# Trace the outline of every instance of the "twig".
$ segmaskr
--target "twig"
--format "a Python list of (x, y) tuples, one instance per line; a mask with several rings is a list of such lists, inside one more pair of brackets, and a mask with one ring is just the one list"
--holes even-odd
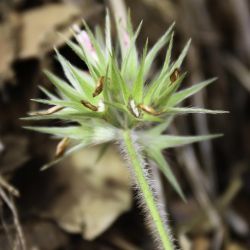
[(12, 194), (13, 195), (17, 197), (19, 197), (20, 196), (19, 191), (5, 180), (1, 174), (0, 177), (0, 187), (2, 187)]
[(230, 71), (230, 72), (234, 74), (245, 89), (250, 92), (250, 72), (242, 62), (241, 64), (241, 61), (232, 55), (223, 55), (223, 58), (226, 60), (223, 60), (225, 65)]
[(223, 228), (221, 219), (218, 213), (212, 203), (205, 189), (201, 180), (205, 179), (204, 178), (197, 161), (193, 150), (191, 146), (188, 146), (186, 149), (181, 151), (181, 155), (183, 159), (183, 165), (185, 162), (185, 168), (184, 168), (191, 184), (196, 197), (199, 203), (210, 220), (215, 229), (216, 229), (217, 233), (215, 237), (213, 246), (215, 247), (211, 248), (215, 250), (221, 248), (221, 245), (223, 240), (224, 230)]
[(122, 235), (113, 233), (112, 233), (108, 235), (108, 237), (112, 243), (114, 245), (118, 248), (120, 249), (129, 250), (142, 250), (136, 246), (122, 237)]
[[(208, 179), (207, 183), (207, 187), (210, 194), (215, 195), (216, 191), (217, 178), (214, 169), (214, 164), (215, 166), (212, 150), (212, 146), (210, 141), (204, 141), (199, 143), (202, 155), (202, 161), (205, 168)], [(188, 56), (188, 61), (192, 72), (191, 76), (192, 82), (201, 82), (203, 78), (201, 74), (202, 70), (199, 67), (199, 56), (197, 50), (193, 47), (191, 47)], [(207, 116), (204, 114), (201, 115), (197, 114), (193, 116), (195, 122), (195, 126), (198, 134), (209, 134), (209, 130), (207, 120)], [(192, 99), (194, 106), (205, 107), (204, 100), (204, 96), (206, 93), (204, 89), (203, 91), (196, 94)]]
[(229, 3), (232, 7), (230, 8), (234, 11), (236, 20), (237, 30), (236, 40), (235, 41), (236, 45), (236, 49), (240, 52), (240, 56), (244, 61), (249, 63), (250, 55), (250, 37), (249, 28), (250, 24), (249, 9), (249, 4), (250, 3), (245, 0), (237, 1), (239, 0), (230, 0)]
[[(195, 0), (187, 0), (189, 1), (182, 0), (181, 3), (183, 11), (181, 14), (182, 19), (178, 21), (180, 21), (182, 25), (182, 31), (185, 37), (188, 37), (187, 30), (192, 31), (190, 35), (195, 34), (195, 30), (202, 27), (202, 30), (205, 30), (212, 34), (215, 34), (204, 5), (205, 4), (204, 0), (199, 1)], [(207, 186), (210, 194), (215, 195), (216, 191), (216, 175), (214, 169), (214, 160), (212, 150), (211, 141), (204, 141), (199, 144), (201, 151), (202, 161), (207, 173), (208, 179)], [(200, 82), (204, 78), (202, 73), (200, 56), (197, 47), (197, 45), (194, 40), (193, 44), (195, 44), (191, 47), (187, 57), (191, 73), (191, 78), (192, 82)], [(206, 115), (194, 115), (195, 126), (198, 134), (209, 134), (209, 132)], [(196, 94), (192, 99), (194, 106), (204, 107), (204, 100), (205, 90)], [(202, 20), (201, 22), (197, 22), (197, 20)], [(217, 39), (211, 40), (216, 41)], [(196, 26), (199, 24), (199, 27)], [(202, 15), (202, 17), (199, 16)], [(213, 36), (216, 37), (216, 35)]]
[(122, 26), (122, 27), (126, 27), (127, 23), (127, 15), (126, 6), (124, 0), (108, 0), (108, 4), (113, 13), (116, 20), (119, 21)]
[[(216, 229), (217, 233), (214, 240), (212, 249), (216, 250), (221, 248), (222, 243), (223, 239), (224, 231), (220, 215), (219, 214), (215, 207), (212, 203), (205, 187), (204, 182), (205, 178), (200, 167), (194, 151), (191, 145), (184, 148), (186, 149), (178, 150), (179, 155), (178, 160), (182, 163), (181, 165), (185, 166), (184, 171), (186, 172), (186, 176), (189, 178), (189, 182), (191, 186), (195, 196), (199, 204), (207, 215), (213, 226)], [(177, 130), (172, 127), (173, 134), (178, 134)]]
[(0, 140), (0, 155), (4, 150), (4, 146), (2, 142)]
[(14, 205), (13, 200), (12, 200), (6, 195), (5, 191), (1, 188), (0, 189), (0, 196), (3, 200), (5, 203), (9, 208), (12, 213), (14, 222), (17, 232), (20, 245), (20, 249), (25, 250), (26, 250), (26, 245), (25, 240), (21, 226), (19, 220), (18, 214), (15, 206)]

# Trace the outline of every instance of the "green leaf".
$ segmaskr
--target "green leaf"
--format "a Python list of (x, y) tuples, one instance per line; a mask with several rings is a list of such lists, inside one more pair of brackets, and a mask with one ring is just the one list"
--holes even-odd
[(140, 68), (139, 66), (138, 73), (136, 79), (133, 84), (132, 96), (136, 103), (141, 103), (142, 101), (144, 86), (144, 81), (145, 61), (147, 53), (147, 41), (143, 52), (143, 54), (142, 59), (140, 63)]
[(169, 115), (166, 119), (166, 120), (159, 124), (154, 126), (148, 130), (147, 129), (147, 133), (151, 134), (152, 135), (159, 135), (163, 133), (170, 125), (173, 120), (174, 116), (172, 114), (170, 117)]
[(120, 103), (114, 102), (112, 102), (104, 101), (105, 104), (109, 106), (113, 107), (120, 111), (127, 112), (128, 112), (128, 110), (126, 106), (126, 105)]
[(160, 39), (155, 44), (149, 52), (146, 57), (145, 62), (145, 75), (147, 75), (153, 62), (154, 61), (156, 56), (161, 49), (165, 46), (170, 39), (170, 34), (175, 24), (176, 23), (173, 23)]
[[(77, 45), (73, 42), (65, 38), (64, 39), (66, 43), (75, 53), (80, 59), (82, 59), (87, 66), (93, 78), (96, 80), (100, 77), (101, 73), (97, 67), (91, 63), (92, 59), (91, 59), (89, 54), (87, 53), (86, 52), (82, 46), (79, 46)], [(75, 36), (76, 38), (76, 33)]]
[(59, 98), (55, 95), (50, 92), (45, 88), (41, 86), (39, 86), (39, 89), (51, 100), (59, 100)]
[(78, 139), (76, 140), (84, 139), (88, 138), (89, 135), (88, 134), (89, 132), (85, 130), (80, 126), (59, 127), (38, 127), (26, 126), (23, 128), (38, 132), (55, 135), (61, 138), (67, 137), (73, 139)]
[(85, 21), (84, 19), (83, 22), (83, 23), (87, 33), (96, 52), (98, 57), (99, 62), (103, 62), (97, 65), (101, 67), (99, 68), (103, 70), (102, 74), (104, 74), (104, 72), (106, 68), (106, 63), (105, 65), (106, 60), (105, 56), (100, 46), (96, 40), (92, 32), (89, 27)]
[(68, 80), (77, 91), (80, 95), (84, 95), (84, 93), (80, 85), (71, 69), (70, 65), (71, 65), (59, 52), (56, 48), (55, 50), (56, 54), (57, 54), (57, 58), (61, 65), (65, 75), (66, 76)]
[(136, 46), (136, 40), (138, 36), (142, 26), (142, 22), (141, 21), (135, 33), (131, 39), (130, 40), (130, 46), (126, 51), (126, 52), (122, 61), (121, 70), (121, 74), (124, 79), (130, 81), (134, 79), (134, 77), (136, 74), (138, 66), (138, 56)]
[(65, 42), (78, 57), (84, 61), (86, 61), (86, 59), (85, 54), (84, 54), (82, 49), (81, 46), (78, 45), (70, 40), (66, 38), (62, 35), (61, 36), (64, 40)]
[(151, 148), (150, 147), (147, 151), (147, 152), (149, 156), (157, 165), (161, 171), (170, 183), (175, 190), (180, 196), (185, 202), (186, 200), (184, 194), (177, 180), (170, 167), (164, 158), (162, 154), (159, 150)]
[(149, 85), (146, 90), (145, 92), (145, 96), (144, 100), (145, 104), (149, 105), (151, 103), (155, 93), (156, 93), (157, 89), (160, 89), (162, 85), (162, 83), (165, 83), (167, 86), (166, 82), (168, 83), (170, 82), (166, 80), (170, 77), (170, 71), (169, 67), (171, 58), (171, 54), (173, 45), (173, 39), (174, 33), (172, 33), (170, 41), (166, 54), (163, 67), (161, 71)]
[(169, 66), (170, 68), (171, 57), (173, 46), (173, 44), (174, 32), (172, 32), (170, 40), (166, 54), (163, 67), (162, 68), (161, 72), (159, 76), (160, 79), (163, 75), (165, 75), (169, 70), (170, 72)]
[(45, 74), (51, 82), (52, 83), (60, 90), (63, 95), (72, 100), (79, 101), (81, 99), (77, 92), (67, 83), (52, 73), (48, 71), (44, 71)]
[(203, 114), (221, 114), (228, 113), (228, 111), (218, 110), (213, 110), (200, 108), (196, 108), (190, 107), (192, 108), (178, 107), (167, 107), (163, 112), (163, 113), (170, 114), (179, 114), (177, 115), (184, 114), (189, 114), (194, 113), (194, 114), (198, 113)]
[(212, 78), (195, 85), (194, 85), (190, 87), (180, 91), (176, 93), (171, 96), (169, 102), (168, 101), (169, 106), (174, 106), (180, 103), (187, 98), (193, 95), (201, 90), (208, 85), (218, 79), (216, 78)]
[(170, 82), (169, 78), (170, 76), (170, 71), (163, 76), (160, 78), (161, 77), (156, 77), (156, 79), (151, 82), (145, 89), (145, 93), (143, 101), (146, 105), (151, 105), (154, 100), (155, 96), (156, 98), (160, 97), (156, 94), (160, 93), (160, 89), (164, 88), (162, 87), (164, 86), (168, 86)]
[[(191, 43), (191, 38), (187, 43), (176, 61), (172, 66), (170, 71), (166, 70), (167, 71), (162, 71), (159, 76), (156, 79), (149, 87), (146, 94), (145, 99), (145, 103), (148, 104), (154, 99), (154, 97), (159, 95), (161, 92), (162, 88), (166, 85), (170, 83), (169, 77), (174, 71), (176, 69), (180, 68), (186, 56)], [(169, 51), (168, 57), (170, 57), (170, 53)]]
[(121, 73), (118, 67), (118, 64), (115, 57), (112, 54), (111, 69), (111, 80), (110, 87), (113, 88), (114, 92), (112, 93), (116, 96), (113, 96), (117, 98), (120, 96), (121, 101), (126, 104), (128, 100), (129, 96), (128, 87), (125, 82), (123, 76), (122, 78)]
[(95, 88), (96, 83), (95, 83), (93, 78), (87, 73), (84, 72), (71, 64), (69, 66), (71, 70), (79, 84), (81, 89), (82, 89), (81, 93), (83, 94), (82, 98), (84, 98), (92, 102), (93, 102), (93, 97), (92, 95)]
[[(99, 44), (102, 51), (106, 51), (105, 48), (106, 50), (105, 46), (106, 47), (103, 34), (101, 27), (98, 25), (96, 25), (95, 28), (95, 37), (98, 44)], [(105, 55), (106, 57), (106, 54)]]
[(105, 144), (101, 145), (95, 161), (95, 165), (96, 164), (100, 161), (107, 151), (110, 145), (109, 143), (103, 143)]
[(80, 150), (80, 149), (84, 148), (88, 146), (88, 143), (84, 142), (79, 144), (78, 144), (72, 147), (65, 151), (65, 152), (62, 157), (57, 158), (54, 160), (42, 166), (41, 171), (42, 169), (42, 171), (47, 169), (58, 163), (75, 152)]
[(68, 122), (88, 122), (88, 119), (91, 118), (101, 118), (102, 116), (103, 115), (99, 112), (92, 112), (85, 110), (87, 111), (76, 112), (75, 110), (68, 108), (67, 108), (56, 113), (48, 115), (33, 115), (28, 117), (20, 118), (22, 120), (29, 120), (33, 121), (46, 120), (60, 120)]
[(171, 83), (171, 82), (165, 86), (162, 87), (161, 91), (157, 91), (158, 95), (155, 96), (155, 101), (154, 101), (157, 106), (160, 107), (164, 108), (165, 106), (169, 106), (168, 102), (171, 97), (175, 91), (179, 88), (180, 85), (183, 81), (186, 76), (186, 73), (183, 73), (175, 82)]
[(45, 104), (50, 105), (56, 105), (68, 108), (71, 108), (76, 110), (80, 112), (85, 111), (86, 109), (81, 103), (73, 101), (69, 101), (59, 100), (60, 99), (56, 100), (52, 100), (40, 99), (31, 99), (31, 101), (32, 101)]
[(163, 119), (159, 116), (152, 115), (145, 113), (143, 115), (142, 121), (154, 122), (158, 122), (158, 123), (163, 121)]
[(171, 69), (171, 74), (176, 68), (180, 68), (187, 54), (191, 43), (191, 39), (189, 39), (182, 51), (178, 58), (173, 65)]
[(209, 135), (195, 136), (184, 136), (164, 135), (158, 135), (160, 136), (152, 135), (154, 136), (142, 134), (141, 138), (141, 142), (146, 148), (149, 144), (151, 149), (152, 148), (156, 148), (160, 150), (176, 147), (183, 146), (187, 144), (189, 144), (206, 140), (217, 138), (223, 136), (220, 134)]

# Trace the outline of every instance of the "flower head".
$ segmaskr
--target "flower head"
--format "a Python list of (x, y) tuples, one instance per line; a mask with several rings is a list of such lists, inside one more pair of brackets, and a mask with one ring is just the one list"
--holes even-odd
[[(57, 96), (42, 87), (41, 90), (47, 95), (48, 99), (38, 99), (34, 101), (54, 106), (50, 109), (36, 112), (26, 119), (36, 120), (53, 119), (65, 121), (65, 125), (58, 127), (26, 127), (30, 129), (54, 135), (59, 138), (68, 138), (62, 142), (67, 142), (68, 150), (64, 148), (54, 162), (48, 165), (58, 162), (62, 158), (85, 146), (119, 140), (121, 130), (130, 130), (137, 134), (141, 144), (146, 153), (150, 157), (158, 164), (177, 191), (181, 194), (180, 188), (170, 170), (164, 171), (168, 167), (161, 159), (161, 150), (167, 148), (210, 138), (211, 136), (186, 137), (170, 136), (161, 135), (172, 119), (176, 115), (190, 113), (216, 113), (220, 112), (204, 109), (179, 107), (180, 103), (215, 80), (211, 79), (182, 90), (178, 90), (186, 74), (182, 71), (181, 66), (190, 45), (189, 40), (180, 55), (175, 62), (171, 60), (171, 54), (173, 43), (173, 24), (149, 51), (146, 43), (141, 56), (136, 47), (136, 40), (141, 28), (141, 23), (134, 33), (130, 25), (122, 32), (123, 36), (119, 43), (120, 52), (116, 53), (113, 49), (111, 35), (110, 19), (108, 14), (106, 20), (105, 37), (98, 32), (95, 36), (85, 23), (85, 30), (81, 30), (77, 25), (73, 27), (74, 33), (77, 43), (68, 40), (67, 44), (83, 61), (88, 66), (88, 72), (82, 70), (73, 65), (56, 50), (57, 57), (65, 74), (67, 81), (61, 79), (49, 71), (44, 72), (56, 88)], [(154, 77), (149, 79), (151, 67), (159, 51), (168, 44), (164, 62), (160, 70)], [(69, 125), (68, 121), (74, 122), (74, 125)], [(74, 145), (68, 145), (70, 140)], [(149, 125), (154, 125), (151, 130)], [(118, 23), (118, 34), (120, 28)]]

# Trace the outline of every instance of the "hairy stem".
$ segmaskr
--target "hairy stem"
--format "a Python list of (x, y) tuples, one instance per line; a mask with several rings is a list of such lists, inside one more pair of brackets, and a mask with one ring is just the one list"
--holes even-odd
[(138, 154), (130, 133), (129, 131), (124, 131), (123, 135), (124, 143), (129, 159), (131, 162), (131, 166), (135, 176), (136, 181), (139, 188), (143, 195), (146, 204), (153, 222), (156, 229), (157, 234), (164, 250), (173, 250), (174, 248), (171, 239), (171, 235), (167, 232), (166, 228), (162, 219), (156, 203), (150, 186), (147, 181), (143, 167), (143, 163), (140, 156)]

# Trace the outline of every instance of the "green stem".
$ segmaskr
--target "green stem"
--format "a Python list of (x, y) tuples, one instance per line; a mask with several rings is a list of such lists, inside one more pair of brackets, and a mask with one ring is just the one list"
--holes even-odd
[(144, 199), (156, 228), (159, 237), (162, 244), (164, 250), (173, 250), (174, 248), (171, 239), (171, 237), (166, 230), (158, 209), (157, 205), (154, 198), (153, 194), (145, 176), (142, 164), (143, 164), (138, 154), (134, 144), (131, 138), (131, 135), (129, 131), (124, 131), (123, 136), (124, 141), (127, 152), (129, 157), (131, 161), (132, 168), (133, 168), (136, 180), (139, 187), (142, 193), (143, 193)]

